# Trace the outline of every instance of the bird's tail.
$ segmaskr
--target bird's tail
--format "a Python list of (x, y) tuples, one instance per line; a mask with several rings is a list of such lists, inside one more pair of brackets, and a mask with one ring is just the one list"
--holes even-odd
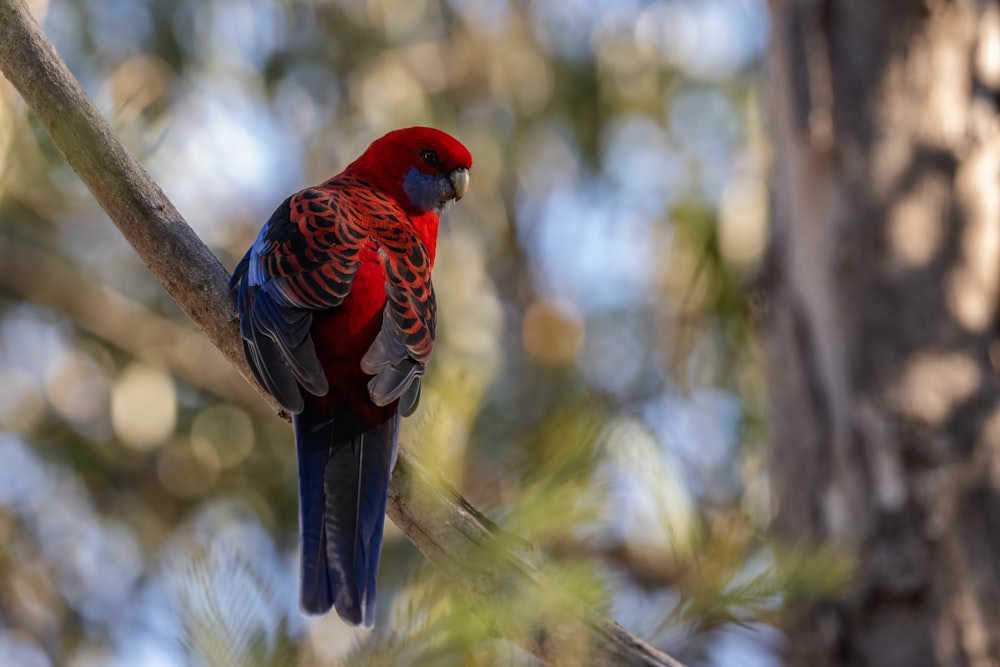
[(358, 433), (359, 429), (350, 429), (345, 439), (343, 419), (325, 417), (320, 419), (306, 411), (293, 417), (299, 464), (299, 510), (301, 538), (300, 603), (304, 613), (321, 616), (333, 606), (341, 618), (351, 624), (369, 628), (374, 626), (376, 577), (382, 541), (388, 486), (396, 455), (400, 416), (396, 414), (374, 428)]

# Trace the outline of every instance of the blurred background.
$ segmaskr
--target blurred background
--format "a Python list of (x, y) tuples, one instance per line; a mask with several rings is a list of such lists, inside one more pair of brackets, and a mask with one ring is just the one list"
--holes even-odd
[[(232, 268), (276, 205), (292, 191), (327, 179), (389, 129), (424, 123), (456, 134), (475, 156), (470, 195), (447, 213), (434, 276), (439, 303), (439, 338), (418, 413), (405, 423), (403, 441), (495, 521), (536, 545), (529, 555), (542, 570), (632, 631), (693, 665), (774, 665), (782, 638), (767, 624), (788, 586), (833, 586), (813, 556), (776, 553), (765, 534), (770, 514), (763, 379), (751, 337), (752, 300), (746, 294), (765, 245), (767, 149), (761, 136), (759, 67), (769, 30), (764, 0), (52, 0), (32, 4), (48, 36), (120, 135), (227, 268)], [(295, 462), (290, 426), (274, 416), (164, 294), (4, 81), (0, 116), (0, 665), (533, 665), (533, 658), (488, 634), (394, 527), (387, 525), (375, 632), (358, 632), (331, 618), (304, 620), (297, 611)]]

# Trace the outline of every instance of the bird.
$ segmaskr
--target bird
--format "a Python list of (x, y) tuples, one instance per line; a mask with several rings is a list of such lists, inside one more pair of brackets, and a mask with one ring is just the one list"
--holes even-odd
[(257, 380), (291, 416), (298, 461), (300, 548), (300, 609), (308, 616), (325, 615), (332, 607), (346, 623), (371, 629), (375, 621), (376, 576), (381, 549), (388, 487), (398, 448), (400, 417), (410, 415), (419, 404), (421, 380), (435, 345), (436, 303), (431, 278), (441, 214), (468, 192), (472, 158), (467, 148), (451, 135), (431, 127), (410, 127), (389, 132), (376, 140), (337, 176), (291, 195), (276, 208), (234, 271), (229, 287), (235, 294), (244, 353)]

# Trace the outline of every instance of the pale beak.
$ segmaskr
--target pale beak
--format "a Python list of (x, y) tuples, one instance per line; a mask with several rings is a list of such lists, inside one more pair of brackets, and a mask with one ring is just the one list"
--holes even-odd
[(462, 198), (468, 190), (470, 179), (469, 171), (465, 167), (460, 167), (450, 172), (449, 176), (455, 196), (456, 201)]

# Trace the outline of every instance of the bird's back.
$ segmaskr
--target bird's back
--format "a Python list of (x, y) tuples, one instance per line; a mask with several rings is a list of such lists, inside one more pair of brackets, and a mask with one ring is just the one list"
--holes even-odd
[(381, 327), (383, 310), (386, 303), (385, 274), (373, 244), (362, 251), (361, 264), (353, 282), (351, 291), (340, 306), (315, 313), (311, 331), (318, 357), (330, 384), (330, 390), (325, 396), (305, 395), (305, 404), (310, 411), (326, 414), (346, 411), (355, 417), (363, 426), (373, 426), (383, 421), (394, 410), (394, 406), (376, 406), (370, 399), (367, 388), (370, 377), (361, 369), (361, 360), (378, 334)]

